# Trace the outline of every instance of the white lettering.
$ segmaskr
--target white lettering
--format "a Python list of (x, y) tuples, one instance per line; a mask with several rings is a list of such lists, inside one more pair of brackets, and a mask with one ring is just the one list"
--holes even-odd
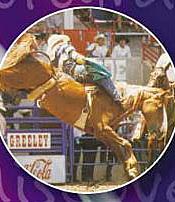
[(39, 184), (36, 180), (34, 183), (34, 184), (37, 189), (43, 193), (46, 197), (46, 201), (43, 202), (55, 202), (54, 196), (52, 194), (49, 190), (49, 189), (44, 186), (40, 183)]
[(174, 1), (172, 0), (164, 0), (164, 3), (166, 7), (170, 10), (172, 10), (174, 7)]
[(115, 6), (121, 6), (122, 2), (122, 0), (114, 0)]
[[(148, 6), (155, 2), (155, 0), (145, 0), (147, 1), (143, 0), (136, 0), (136, 5), (141, 8), (147, 7)], [(174, 8), (174, 2), (171, 0), (163, 0), (163, 2), (168, 9), (171, 10)]]
[(52, 170), (51, 169), (52, 161), (50, 160), (40, 159), (38, 159), (28, 164), (24, 165), (24, 166), (29, 172), (33, 174), (37, 177), (43, 180), (47, 180), (51, 179), (51, 174)]
[(86, 3), (90, 3), (94, 0), (82, 0), (82, 2)]
[(0, 170), (0, 199), (5, 202), (9, 202), (12, 200), (9, 199), (5, 193), (4, 188), (3, 190), (2, 176), (1, 167)]
[(11, 7), (12, 7), (15, 2), (15, 0), (9, 0), (9, 1), (5, 3), (6, 2), (1, 2), (0, 0), (0, 8), (3, 9), (7, 9)]
[[(60, 8), (60, 9), (68, 7), (73, 3), (73, 0), (68, 0), (64, 2), (62, 2), (59, 0), (50, 0), (53, 6), (57, 7), (55, 8)], [(144, 8), (151, 5), (151, 4), (155, 2), (155, 0), (135, 0), (136, 6), (138, 6), (140, 8)], [(10, 0), (7, 2), (2, 2), (2, 0), (0, 0), (0, 9), (7, 9), (13, 6), (16, 1), (17, 0)], [(175, 4), (174, 3), (172, 0), (162, 0), (165, 6), (170, 10), (172, 10), (173, 9)], [(34, 5), (33, 0), (26, 0), (27, 4), (27, 8), (30, 10), (34, 10)], [(122, 0), (113, 0), (114, 3), (116, 7), (117, 7), (121, 6), (122, 2)], [(104, 7), (105, 0), (99, 0), (98, 3), (100, 7)], [(86, 4), (93, 2), (93, 0), (80, 0), (84, 3), (88, 3)]]
[(145, 0), (147, 1), (143, 0), (136, 0), (136, 2), (137, 6), (142, 8), (145, 7), (146, 7), (153, 3), (155, 0)]
[(33, 0), (27, 0), (27, 6), (29, 10), (33, 10), (34, 8)]
[(166, 193), (167, 200), (170, 202), (174, 202), (175, 200), (175, 181), (171, 183)]
[(160, 184), (161, 180), (162, 180), (160, 175), (158, 175), (160, 174), (156, 175), (153, 185), (153, 187), (151, 191), (150, 195), (146, 196), (141, 189), (138, 183), (137, 183), (134, 185), (136, 193), (137, 193), (139, 199), (143, 202), (149, 202), (147, 201), (152, 202), (155, 200), (159, 184)]
[(58, 8), (62, 8), (69, 7), (73, 1), (74, 0), (67, 0), (67, 1), (63, 3), (64, 2), (60, 2), (57, 0), (51, 0), (51, 1), (54, 6)]
[(17, 185), (18, 191), (18, 197), (20, 202), (29, 202), (27, 198), (25, 197), (24, 190), (24, 181), (23, 177), (19, 176), (18, 176), (17, 180), (18, 186)]

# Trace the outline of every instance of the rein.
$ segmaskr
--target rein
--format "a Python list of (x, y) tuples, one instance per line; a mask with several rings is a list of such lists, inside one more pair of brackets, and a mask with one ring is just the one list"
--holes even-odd
[(44, 56), (48, 59), (50, 66), (51, 64), (51, 60), (49, 56), (47, 56), (49, 55), (42, 51), (34, 51), (30, 52), (31, 55), (35, 54), (39, 54)]
[(28, 94), (27, 99), (32, 100), (30, 101), (34, 101), (40, 97), (49, 90), (54, 87), (57, 81), (57, 79), (53, 77), (51, 78), (43, 84), (42, 84), (31, 92), (31, 93)]

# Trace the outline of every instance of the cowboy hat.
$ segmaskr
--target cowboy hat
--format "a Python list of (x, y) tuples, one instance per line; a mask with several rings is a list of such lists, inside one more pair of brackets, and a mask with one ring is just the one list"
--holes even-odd
[(97, 34), (99, 35), (95, 36), (94, 41), (96, 42), (100, 39), (104, 39), (105, 41), (106, 38), (104, 34)]
[(47, 43), (48, 43), (47, 53), (49, 56), (52, 62), (55, 58), (55, 53), (58, 48), (62, 45), (66, 43), (70, 42), (70, 37), (66, 35), (52, 34), (49, 38)]

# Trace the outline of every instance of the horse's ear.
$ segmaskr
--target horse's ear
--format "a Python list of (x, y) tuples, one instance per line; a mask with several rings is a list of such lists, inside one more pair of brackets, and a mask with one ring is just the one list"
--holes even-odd
[(171, 62), (169, 62), (165, 67), (165, 72), (168, 70), (171, 65)]

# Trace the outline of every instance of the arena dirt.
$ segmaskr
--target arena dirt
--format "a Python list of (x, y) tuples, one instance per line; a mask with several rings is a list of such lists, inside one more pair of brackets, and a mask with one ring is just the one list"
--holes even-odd
[(70, 184), (59, 186), (57, 187), (68, 191), (79, 192), (92, 192), (96, 193), (94, 192), (104, 191), (108, 191), (112, 189), (116, 189), (119, 185), (118, 183), (118, 185), (112, 182), (106, 182), (102, 184), (100, 183), (94, 183), (96, 184), (90, 183), (92, 184), (88, 183), (77, 184), (73, 183), (75, 184)]

